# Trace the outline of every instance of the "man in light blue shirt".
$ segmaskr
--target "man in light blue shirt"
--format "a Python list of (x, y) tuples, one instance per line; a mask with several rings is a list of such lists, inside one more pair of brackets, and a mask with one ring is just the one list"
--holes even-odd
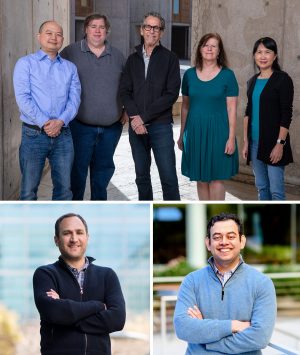
[(81, 88), (76, 66), (72, 63), (60, 57), (58, 53), (63, 43), (63, 31), (60, 25), (53, 21), (46, 21), (40, 27), (38, 37), (41, 49), (35, 53), (20, 58), (16, 64), (13, 77), (16, 100), (20, 110), (22, 123), (22, 139), (19, 153), (20, 167), (22, 175), (20, 200), (36, 200), (38, 187), (40, 182), (46, 158), (49, 160), (53, 185), (52, 200), (72, 200), (72, 193), (70, 187), (70, 176), (74, 153), (71, 133), (68, 125), (77, 113), (80, 102)]
[(257, 355), (262, 354), (261, 350), (267, 346), (270, 340), (276, 319), (276, 296), (273, 283), (268, 277), (244, 262), (239, 252), (245, 247), (246, 240), (240, 219), (234, 214), (222, 213), (211, 218), (207, 227), (206, 246), (213, 256), (208, 260), (209, 265), (186, 276), (180, 287), (174, 315), (174, 324), (177, 336), (188, 343), (186, 355), (219, 354), (238, 354)]

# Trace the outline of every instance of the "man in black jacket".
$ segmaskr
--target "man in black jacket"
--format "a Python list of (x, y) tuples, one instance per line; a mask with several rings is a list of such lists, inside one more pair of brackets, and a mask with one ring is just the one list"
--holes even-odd
[(152, 149), (158, 169), (162, 187), (164, 200), (180, 200), (176, 170), (176, 166), (172, 125), (173, 121), (172, 114), (172, 107), (178, 96), (180, 85), (180, 71), (178, 59), (175, 54), (171, 52), (160, 44), (160, 40), (163, 34), (165, 26), (165, 21), (159, 13), (151, 12), (144, 16), (140, 31), (144, 44), (136, 47), (136, 52), (129, 56), (121, 79), (120, 92), (125, 109), (130, 118), (129, 137), (133, 158), (135, 163), (136, 179), (139, 195), (139, 200), (153, 200), (153, 194), (150, 175), (151, 153)]
[(70, 213), (60, 217), (56, 222), (54, 240), (61, 253), (58, 261), (53, 264), (39, 267), (35, 272), (33, 278), (34, 295), (36, 306), (40, 314), (41, 322), (41, 355), (51, 354), (72, 355), (111, 355), (111, 350), (109, 333), (122, 329), (125, 322), (125, 304), (118, 278), (111, 268), (97, 266), (92, 263), (95, 259), (85, 256), (89, 235), (86, 221), (79, 215)]

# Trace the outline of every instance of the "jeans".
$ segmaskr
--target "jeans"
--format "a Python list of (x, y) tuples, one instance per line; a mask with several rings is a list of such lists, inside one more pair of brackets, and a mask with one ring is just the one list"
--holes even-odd
[(75, 156), (71, 176), (71, 187), (73, 194), (73, 200), (83, 200), (85, 189), (88, 170), (90, 168), (90, 178), (91, 200), (107, 200), (107, 187), (114, 173), (115, 169), (113, 158), (114, 153), (122, 132), (122, 124), (117, 122), (110, 126), (106, 127), (92, 126), (83, 124), (75, 119), (70, 124), (74, 145)]
[(251, 157), (253, 170), (255, 177), (255, 184), (258, 190), (258, 200), (285, 200), (284, 174), (284, 166), (273, 166), (265, 163), (257, 159), (258, 143), (252, 140), (250, 148), (251, 150)]
[(129, 131), (129, 138), (135, 165), (136, 179), (136, 183), (138, 190), (139, 200), (153, 200), (153, 193), (150, 174), (151, 158), (151, 149), (152, 149), (159, 174), (163, 192), (163, 200), (180, 200), (177, 176), (176, 171), (176, 164), (174, 148), (173, 132), (171, 123), (164, 123), (160, 124), (151, 124), (146, 126), (148, 134), (142, 135), (137, 135), (130, 126)]
[(37, 200), (37, 193), (46, 159), (47, 157), (50, 164), (53, 187), (52, 200), (71, 200), (72, 196), (70, 180), (71, 171), (74, 155), (72, 137), (69, 127), (62, 129), (60, 135), (54, 138), (47, 136), (45, 132), (36, 130), (22, 125), (22, 138), (19, 150), (19, 155), (20, 167), (22, 175), (21, 184), (20, 200)]

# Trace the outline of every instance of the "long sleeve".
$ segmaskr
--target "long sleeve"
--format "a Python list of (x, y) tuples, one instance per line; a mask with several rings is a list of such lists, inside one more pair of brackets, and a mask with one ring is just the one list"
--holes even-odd
[(125, 307), (125, 303), (120, 284), (117, 276), (115, 272), (110, 269), (108, 274), (106, 278), (105, 287), (105, 302), (106, 308), (98, 312), (94, 315), (81, 320), (77, 325), (83, 333), (92, 334), (107, 334), (116, 331), (120, 330), (124, 327), (126, 314)]
[(67, 126), (71, 120), (73, 120), (77, 113), (79, 108), (80, 103), (81, 87), (80, 81), (78, 75), (77, 70), (75, 65), (72, 65), (73, 69), (72, 72), (70, 85), (69, 89), (68, 98), (65, 109), (62, 113), (58, 118), (64, 121), (65, 126)]
[(271, 280), (265, 278), (256, 292), (251, 319), (251, 326), (243, 331), (224, 338), (218, 341), (206, 345), (206, 349), (210, 351), (216, 351), (228, 354), (240, 354), (240, 353), (258, 350), (265, 348), (269, 342), (273, 331), (276, 317), (276, 296), (274, 286)]
[(200, 320), (191, 318), (187, 313), (188, 308), (195, 305), (199, 306), (196, 299), (196, 286), (190, 273), (184, 280), (180, 288), (176, 305), (174, 317), (174, 325), (177, 336), (181, 339), (190, 343), (199, 344), (205, 344), (217, 341), (232, 334), (231, 327), (231, 320), (206, 319)]
[(134, 101), (133, 94), (134, 90), (133, 85), (133, 75), (131, 72), (131, 63), (132, 57), (129, 57), (126, 62), (121, 78), (120, 83), (120, 91), (119, 89), (121, 100), (129, 117), (137, 115), (141, 114), (140, 113)]
[(64, 325), (73, 325), (82, 319), (95, 314), (105, 308), (104, 304), (99, 301), (86, 301), (88, 302), (75, 301), (68, 299), (53, 299), (47, 296), (46, 292), (52, 289), (59, 293), (57, 286), (52, 274), (45, 268), (41, 267), (36, 270), (33, 277), (33, 281), (34, 297), (37, 308), (40, 314), (41, 319), (50, 323)]
[(279, 88), (280, 92), (279, 99), (280, 97), (280, 126), (289, 129), (290, 124), (291, 124), (293, 108), (293, 104), (294, 90), (292, 79), (286, 74), (282, 79), (282, 83)]
[(180, 70), (179, 61), (176, 56), (171, 56), (168, 68), (169, 68), (164, 90), (161, 96), (154, 100), (144, 113), (142, 117), (143, 121), (146, 122), (151, 121), (151, 120), (170, 108), (176, 101), (178, 97), (181, 83), (180, 74)]
[(21, 113), (29, 119), (32, 124), (35, 124), (41, 127), (51, 118), (43, 112), (34, 99), (32, 95), (30, 79), (30, 63), (22, 57), (17, 62), (14, 69), (13, 77), (13, 81), (16, 100), (18, 106)]

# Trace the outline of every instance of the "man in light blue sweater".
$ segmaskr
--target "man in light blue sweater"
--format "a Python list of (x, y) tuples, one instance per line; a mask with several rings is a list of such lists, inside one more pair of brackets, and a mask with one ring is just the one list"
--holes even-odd
[(241, 354), (254, 355), (261, 354), (261, 350), (267, 346), (271, 337), (276, 317), (276, 296), (273, 283), (269, 278), (249, 265), (245, 264), (240, 254), (246, 243), (246, 239), (243, 234), (241, 221), (235, 214), (222, 213), (210, 219), (207, 228), (206, 246), (213, 256), (209, 259), (209, 265), (186, 276), (180, 288), (174, 316), (174, 324), (177, 336), (189, 344), (185, 355), (204, 354)]

